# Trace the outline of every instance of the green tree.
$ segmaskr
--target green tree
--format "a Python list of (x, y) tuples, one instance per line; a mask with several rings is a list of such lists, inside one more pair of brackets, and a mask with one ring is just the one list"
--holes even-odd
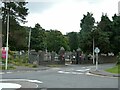
[[(98, 23), (98, 27), (103, 31), (100, 32), (103, 32), (103, 37), (101, 37), (102, 39), (103, 40), (106, 40), (106, 43), (105, 47), (107, 48), (107, 51), (104, 47), (104, 43), (105, 45), (105, 42), (103, 41), (104, 42), (103, 44), (101, 41), (101, 44), (103, 47), (102, 49), (104, 49), (104, 54), (106, 52), (107, 53), (112, 51), (112, 47), (111, 49), (112, 46), (111, 41), (113, 33), (112, 30), (112, 21), (108, 18), (107, 13), (106, 15), (102, 15), (101, 17), (101, 21)], [(108, 38), (107, 40), (105, 39)], [(108, 42), (109, 40), (109, 43), (107, 43)], [(106, 37), (105, 38), (105, 36), (106, 36)]]
[[(103, 31), (97, 26), (96, 26), (94, 31), (92, 32), (91, 33), (91, 37), (94, 38), (95, 47), (99, 47), (100, 51), (103, 53), (108, 53), (109, 52), (110, 44), (109, 37), (108, 33)], [(92, 47), (91, 46), (91, 48), (92, 48)]]
[(83, 19), (82, 19), (80, 24), (81, 30), (81, 32), (91, 32), (92, 29), (94, 25), (95, 21), (94, 16), (93, 18), (93, 14), (92, 14), (88, 12), (87, 11), (87, 15), (83, 15)]
[(112, 25), (111, 27), (112, 23), (112, 22), (107, 15), (106, 13), (105, 15), (103, 15), (101, 16), (101, 20), (98, 24), (98, 27), (103, 31), (108, 32), (112, 31), (112, 27), (111, 29)]
[(9, 46), (10, 44), (9, 48), (12, 50), (19, 50), (17, 51), (22, 50), (26, 50), (27, 49), (27, 45), (28, 41), (26, 38), (28, 36), (27, 29), (25, 27), (21, 26), (21, 27), (18, 28), (20, 29), (12, 31), (9, 36)]
[(45, 40), (45, 29), (44, 29), (37, 23), (33, 29), (32, 27), (31, 38), (31, 49), (35, 49), (36, 51), (41, 50), (45, 50), (45, 42), (44, 44)]
[(87, 11), (87, 15), (84, 15), (83, 19), (81, 21), (80, 25), (81, 29), (79, 34), (80, 42), (80, 48), (85, 52), (91, 52), (92, 42), (92, 38), (90, 34), (91, 34), (91, 31), (94, 25), (95, 21), (94, 16), (93, 18), (93, 14), (92, 14), (88, 12)]
[(113, 19), (112, 26), (113, 24), (112, 29), (113, 35), (111, 40), (112, 48), (114, 53), (117, 54), (120, 52), (120, 47), (119, 49), (120, 45), (119, 47), (120, 43), (120, 16), (117, 16), (116, 14), (112, 17)]
[(71, 51), (76, 50), (77, 50), (79, 46), (78, 37), (78, 33), (76, 32), (71, 32), (67, 34), (69, 42), (69, 46)]
[[(28, 8), (26, 8), (26, 6), (27, 2), (1, 2), (3, 3), (2, 12), (1, 11), (2, 15), (2, 26), (3, 42), (3, 46), (6, 46), (6, 30), (7, 26), (6, 28), (7, 22), (7, 16), (9, 12), (10, 20), (10, 27), (9, 34), (10, 32), (9, 36), (10, 34), (9, 41), (9, 45), (10, 49), (14, 50), (15, 48), (19, 48), (19, 50), (21, 46), (21, 50), (23, 46), (24, 48), (25, 46), (23, 45), (25, 45), (23, 41), (25, 40), (23, 39), (27, 36), (24, 34), (26, 31), (21, 31), (26, 29), (22, 29), (24, 28), (20, 26), (20, 22), (23, 23), (27, 22), (26, 21), (26, 18), (25, 18), (28, 14)], [(19, 35), (21, 35), (20, 40), (18, 39)], [(17, 43), (16, 45), (16, 41), (17, 42), (19, 41), (22, 43)], [(19, 45), (20, 47), (18, 47)]]
[(69, 46), (68, 48), (68, 42), (67, 38), (63, 35), (62, 34), (60, 31), (56, 30), (50, 30), (46, 31), (46, 37), (47, 47), (48, 51), (54, 51), (58, 53), (61, 47), (64, 47), (66, 51), (67, 49), (68, 51)]

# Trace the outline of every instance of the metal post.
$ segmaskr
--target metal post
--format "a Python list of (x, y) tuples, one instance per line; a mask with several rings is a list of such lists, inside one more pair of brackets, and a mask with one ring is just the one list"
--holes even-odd
[(95, 62), (94, 58), (95, 60), (94, 56), (95, 58), (94, 51), (94, 36), (93, 38), (93, 65)]
[(9, 33), (9, 11), (8, 13), (7, 17), (8, 15), (7, 20), (7, 35), (6, 48), (6, 60), (5, 69), (7, 70), (8, 58), (8, 45)]
[(31, 34), (31, 28), (30, 26), (29, 36), (28, 47), (28, 60), (29, 62), (29, 58), (30, 50), (30, 46)]
[(96, 53), (96, 72), (98, 69), (98, 53)]

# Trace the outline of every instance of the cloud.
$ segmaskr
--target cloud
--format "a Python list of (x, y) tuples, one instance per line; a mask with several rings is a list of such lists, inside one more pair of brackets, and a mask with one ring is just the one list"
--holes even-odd
[(80, 28), (80, 21), (83, 17), (83, 14), (87, 14), (87, 12), (89, 12), (93, 13), (93, 15), (96, 21), (100, 21), (100, 20), (102, 13), (103, 11), (103, 13), (107, 13), (111, 20), (112, 20), (111, 17), (116, 13), (118, 13), (118, 0), (98, 0), (98, 2), (94, 0), (64, 0), (58, 3), (56, 3), (50, 8), (45, 9), (44, 11), (40, 13), (41, 12), (35, 12), (35, 10), (33, 14), (32, 12), (28, 15), (27, 19), (28, 21), (29, 22), (25, 24), (28, 26), (30, 26), (34, 27), (35, 25), (35, 23), (39, 23), (42, 27), (48, 30), (51, 29), (55, 29), (60, 30), (63, 34), (67, 34), (65, 33), (68, 32), (74, 31), (79, 32)]

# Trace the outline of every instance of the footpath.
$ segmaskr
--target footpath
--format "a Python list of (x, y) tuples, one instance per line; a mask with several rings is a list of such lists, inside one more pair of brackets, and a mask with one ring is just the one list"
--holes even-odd
[(107, 76), (112, 77), (120, 77), (120, 74), (116, 74), (107, 72), (103, 70), (97, 70), (99, 71), (91, 70), (88, 72), (95, 75)]
[[(97, 71), (95, 68), (90, 70), (89, 73), (96, 75), (106, 76), (111, 77), (120, 77), (120, 73), (118, 74), (112, 73), (105, 71), (107, 69), (115, 66), (115, 64), (99, 64), (99, 66), (97, 67), (99, 67)], [(118, 69), (120, 69), (119, 67)]]
[(0, 70), (0, 72), (4, 73), (11, 72), (18, 72), (31, 71), (35, 71), (46, 70), (50, 68), (45, 66), (40, 66), (36, 68), (32, 68), (23, 66), (15, 66), (16, 69), (10, 70)]

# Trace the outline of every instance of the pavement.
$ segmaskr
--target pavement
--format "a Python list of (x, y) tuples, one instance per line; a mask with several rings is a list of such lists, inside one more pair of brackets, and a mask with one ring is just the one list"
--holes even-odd
[(120, 74), (116, 74), (107, 72), (103, 70), (90, 70), (89, 73), (96, 75), (106, 76), (111, 77), (120, 77)]
[(0, 70), (0, 72), (11, 72), (24, 71), (32, 71), (45, 70), (49, 69), (49, 67), (41, 66), (40, 66), (37, 68), (31, 68), (23, 66), (15, 66), (16, 69), (10, 70)]

